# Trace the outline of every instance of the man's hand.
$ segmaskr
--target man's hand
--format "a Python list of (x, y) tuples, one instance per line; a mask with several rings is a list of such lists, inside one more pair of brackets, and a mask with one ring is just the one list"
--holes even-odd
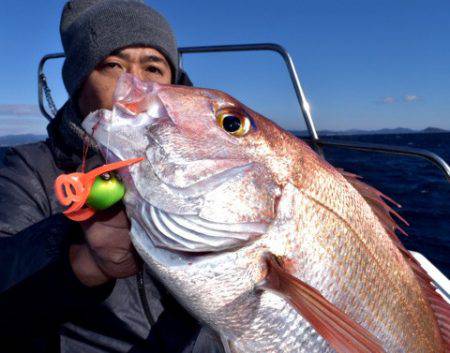
[(132, 276), (138, 272), (138, 258), (130, 239), (129, 231), (130, 227), (130, 223), (122, 206), (116, 206), (107, 210), (100, 212), (86, 222), (82, 222), (81, 225), (85, 234), (86, 244), (78, 245), (72, 245), (70, 251), (70, 258), (73, 270), (75, 274), (83, 284), (90, 286), (94, 286), (102, 284), (116, 278), (122, 278)]

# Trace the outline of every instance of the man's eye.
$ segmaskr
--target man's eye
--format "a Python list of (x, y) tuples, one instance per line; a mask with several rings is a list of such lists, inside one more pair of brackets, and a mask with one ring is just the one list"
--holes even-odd
[(153, 66), (149, 66), (148, 68), (147, 66), (147, 71), (152, 73), (156, 73), (162, 75), (162, 71), (157, 67)]
[(122, 68), (120, 64), (115, 62), (107, 62), (109, 63), (105, 63), (104, 67), (108, 69), (120, 69)]

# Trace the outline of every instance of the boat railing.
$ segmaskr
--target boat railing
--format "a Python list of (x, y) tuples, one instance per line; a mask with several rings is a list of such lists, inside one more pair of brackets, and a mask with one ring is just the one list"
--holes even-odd
[(421, 253), (414, 251), (410, 251), (413, 257), (419, 262), (421, 266), (427, 273), (431, 278), (436, 289), (446, 301), (450, 304), (450, 280), (437, 268), (423, 255)]
[[(323, 154), (323, 147), (331, 147), (362, 151), (367, 152), (377, 152), (414, 157), (424, 159), (428, 161), (441, 170), (447, 180), (450, 182), (450, 167), (443, 158), (432, 152), (426, 150), (408, 147), (350, 141), (340, 141), (320, 138), (314, 124), (309, 103), (306, 97), (293, 61), (287, 50), (280, 45), (272, 43), (259, 43), (255, 44), (218, 45), (204, 46), (179, 47), (180, 64), (182, 65), (183, 55), (198, 53), (234, 52), (245, 51), (270, 51), (278, 53), (283, 59), (286, 65), (300, 108), (301, 113), (307, 127), (309, 135), (308, 139), (310, 143), (317, 152)], [(60, 58), (64, 58), (64, 53), (56, 53), (46, 55), (40, 60), (38, 71), (38, 98), (40, 111), (48, 120), (52, 119), (56, 112), (56, 105), (54, 104), (44, 71), (45, 64), (48, 60)], [(51, 111), (46, 110), (44, 103), (44, 96), (47, 101), (47, 104)]]

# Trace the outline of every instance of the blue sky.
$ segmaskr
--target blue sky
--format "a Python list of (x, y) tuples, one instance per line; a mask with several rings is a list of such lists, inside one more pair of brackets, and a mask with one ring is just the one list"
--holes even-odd
[[(265, 42), (276, 42), (287, 48), (295, 61), (318, 128), (342, 130), (352, 128), (371, 129), (402, 126), (418, 129), (433, 126), (450, 129), (450, 1), (420, 0), (365, 0), (229, 1), (159, 1), (146, 1), (165, 15), (174, 28), (180, 46)], [(46, 53), (61, 51), (58, 28), (60, 14), (64, 1), (51, 0), (39, 1), (27, 1), (3, 0), (0, 20), (0, 135), (12, 133), (45, 132), (46, 120), (36, 112), (36, 72), (39, 58)], [(267, 53), (241, 54), (214, 54), (186, 57), (185, 65), (197, 85), (225, 90), (251, 107), (288, 128), (302, 129), (305, 125), (299, 119), (299, 111), (284, 64), (276, 55)], [(62, 104), (66, 97), (60, 76), (61, 62), (54, 62), (48, 66), (48, 76), (58, 104)]]

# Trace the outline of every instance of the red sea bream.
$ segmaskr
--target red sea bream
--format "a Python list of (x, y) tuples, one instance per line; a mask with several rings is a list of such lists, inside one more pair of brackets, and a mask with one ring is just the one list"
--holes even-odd
[(220, 334), (232, 352), (249, 353), (278, 352), (398, 352), (419, 353), (446, 352), (448, 336), (449, 308), (435, 292), (428, 278), (393, 234), (398, 228), (390, 216), (394, 212), (385, 204), (383, 195), (354, 176), (335, 169), (300, 140), (221, 91), (142, 82), (130, 76), (123, 76), (118, 85), (114, 109), (94, 112), (83, 123), (85, 130), (92, 135), (109, 159), (122, 160), (145, 157), (144, 161), (121, 172), (126, 187), (125, 206), (132, 224), (131, 235), (136, 249), (154, 274), (194, 316)]

